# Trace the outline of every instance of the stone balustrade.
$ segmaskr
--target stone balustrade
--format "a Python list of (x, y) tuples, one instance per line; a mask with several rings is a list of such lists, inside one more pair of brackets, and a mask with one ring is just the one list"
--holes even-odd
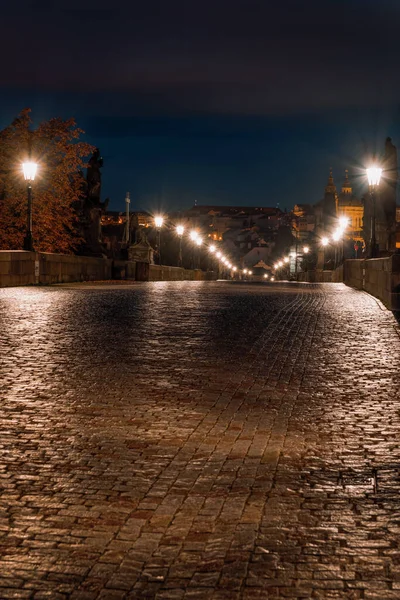
[(0, 287), (10, 287), (27, 285), (69, 283), (82, 281), (123, 280), (158, 281), (193, 280), (216, 279), (216, 273), (197, 270), (189, 270), (178, 267), (150, 265), (133, 261), (113, 260), (105, 258), (20, 251), (0, 251)]

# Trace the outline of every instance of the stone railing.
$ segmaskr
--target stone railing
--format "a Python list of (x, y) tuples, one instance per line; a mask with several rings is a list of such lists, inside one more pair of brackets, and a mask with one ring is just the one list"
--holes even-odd
[(381, 300), (386, 307), (391, 310), (400, 310), (400, 255), (396, 254), (389, 257), (363, 260), (345, 260), (344, 281), (345, 284), (358, 289), (362, 289)]
[(158, 281), (195, 280), (217, 279), (216, 273), (197, 270), (188, 270), (176, 267), (153, 265), (131, 261), (117, 260), (102, 258), (20, 251), (0, 251), (0, 287), (8, 287), (41, 284), (47, 285), (52, 284), (85, 281), (119, 280)]
[(308, 282), (312, 283), (317, 282), (342, 282), (351, 287), (366, 291), (380, 300), (389, 309), (395, 311), (400, 311), (400, 254), (396, 254), (388, 257), (373, 259), (354, 259), (346, 260), (345, 264), (332, 271), (322, 271), (318, 270), (298, 273), (298, 281)]

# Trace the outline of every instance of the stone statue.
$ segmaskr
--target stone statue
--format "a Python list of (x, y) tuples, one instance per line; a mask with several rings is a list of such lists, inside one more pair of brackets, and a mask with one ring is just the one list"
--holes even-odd
[(81, 234), (83, 241), (79, 250), (79, 254), (91, 256), (105, 256), (105, 250), (102, 243), (101, 222), (101, 217), (106, 211), (109, 200), (101, 202), (101, 169), (103, 165), (103, 160), (97, 148), (90, 159), (88, 164), (86, 178), (82, 182), (82, 203), (80, 211), (80, 222)]
[(150, 264), (154, 264), (154, 250), (147, 238), (146, 232), (144, 227), (138, 226), (135, 233), (135, 243), (128, 248), (128, 256), (129, 260), (139, 262)]
[(142, 226), (138, 226), (136, 230), (135, 237), (135, 243), (138, 244), (148, 244), (148, 241), (145, 230)]
[(101, 193), (101, 169), (103, 165), (103, 160), (101, 156), (98, 147), (90, 158), (87, 170), (87, 174), (86, 179), (88, 187), (88, 198), (95, 204), (100, 203)]

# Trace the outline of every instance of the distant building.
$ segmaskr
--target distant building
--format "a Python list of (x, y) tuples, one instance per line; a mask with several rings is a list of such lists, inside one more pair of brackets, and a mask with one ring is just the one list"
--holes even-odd
[(324, 198), (315, 205), (316, 232), (319, 237), (330, 236), (337, 227), (339, 217), (344, 216), (348, 218), (349, 224), (346, 230), (345, 237), (349, 240), (355, 240), (353, 241), (363, 243), (363, 231), (364, 205), (363, 201), (354, 195), (352, 186), (348, 176), (348, 170), (345, 171), (345, 178), (340, 193), (338, 194), (333, 178), (332, 169), (330, 171), (328, 182), (325, 188)]
[(363, 202), (354, 195), (351, 184), (348, 178), (348, 171), (346, 168), (345, 177), (341, 192), (337, 197), (337, 217), (344, 216), (349, 219), (349, 225), (346, 231), (346, 235), (350, 238), (356, 241), (363, 242), (363, 223), (364, 207)]
[(295, 204), (291, 217), (291, 228), (293, 237), (297, 240), (297, 243), (306, 243), (315, 230), (315, 211), (314, 206), (307, 204)]
[(184, 216), (189, 226), (201, 229), (204, 234), (213, 241), (222, 241), (226, 232), (231, 229), (235, 230), (250, 229), (257, 225), (261, 230), (276, 229), (280, 226), (284, 214), (279, 208), (267, 207), (229, 206), (207, 205), (196, 205), (189, 210), (184, 212)]

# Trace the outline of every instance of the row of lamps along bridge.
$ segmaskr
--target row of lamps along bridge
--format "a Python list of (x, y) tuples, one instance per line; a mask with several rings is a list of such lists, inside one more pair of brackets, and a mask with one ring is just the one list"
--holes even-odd
[[(232, 263), (230, 259), (225, 256), (214, 244), (205, 244), (203, 239), (196, 229), (189, 230), (189, 238), (196, 246), (200, 247), (204, 245), (208, 247), (210, 254), (214, 255), (221, 265), (223, 265), (226, 269), (230, 270), (233, 275), (240, 274), (247, 276), (253, 276), (253, 271), (245, 268), (241, 270)], [(182, 238), (185, 232), (185, 227), (182, 225), (176, 225), (175, 230), (179, 238), (179, 266), (182, 266)], [(160, 215), (154, 217), (154, 222), (158, 235), (158, 247), (160, 252), (160, 243), (161, 229), (164, 223), (164, 217)], [(159, 255), (160, 265), (161, 263), (161, 259)]]
[[(368, 179), (372, 210), (371, 219), (370, 258), (376, 258), (379, 254), (379, 248), (376, 239), (376, 191), (379, 185), (382, 173), (382, 169), (378, 167), (371, 167), (366, 170)], [(338, 225), (330, 237), (324, 236), (320, 238), (320, 244), (324, 249), (329, 245), (333, 245), (342, 242), (342, 261), (344, 257), (343, 248), (344, 234), (350, 222), (349, 218), (345, 216), (340, 216), (338, 220)], [(274, 265), (274, 270), (277, 272), (288, 265), (292, 256), (295, 261), (295, 269), (297, 273), (297, 264), (298, 252), (292, 252), (290, 256), (286, 256), (279, 260)], [(310, 251), (309, 246), (303, 246), (303, 255), (307, 255)]]
[[(378, 256), (379, 248), (376, 242), (376, 191), (380, 182), (382, 171), (379, 167), (374, 166), (366, 169), (368, 179), (372, 210), (371, 221), (370, 258), (374, 258)], [(24, 240), (24, 250), (34, 251), (32, 231), (32, 184), (35, 178), (37, 172), (38, 164), (32, 161), (22, 163), (23, 176), (27, 183), (28, 202), (27, 223), (26, 234)], [(337, 228), (332, 235), (332, 241), (336, 243), (343, 239), (344, 234), (350, 220), (347, 217), (343, 216), (339, 218), (339, 223)], [(218, 251), (215, 245), (209, 245), (208, 249), (218, 260), (235, 274), (239, 269), (232, 264), (228, 258)], [(154, 221), (158, 236), (158, 247), (160, 253), (160, 241), (161, 231), (164, 221), (163, 216), (155, 216)], [(180, 239), (179, 256), (179, 264), (182, 265), (182, 239), (185, 229), (183, 225), (176, 225), (176, 232)], [(191, 230), (189, 234), (191, 240), (199, 247), (203, 245), (203, 240), (196, 230)], [(274, 266), (276, 272), (290, 261), (290, 257), (285, 256), (284, 258), (276, 262)], [(328, 237), (321, 237), (321, 245), (325, 247), (332, 243)], [(245, 275), (252, 275), (252, 271), (244, 268), (241, 272)], [(304, 246), (303, 253), (308, 254), (309, 250), (309, 246)], [(297, 271), (297, 251), (294, 257)], [(265, 273), (264, 278), (268, 279), (269, 275)], [(161, 253), (159, 257), (161, 265)], [(273, 282), (274, 278), (272, 275), (271, 279)]]

